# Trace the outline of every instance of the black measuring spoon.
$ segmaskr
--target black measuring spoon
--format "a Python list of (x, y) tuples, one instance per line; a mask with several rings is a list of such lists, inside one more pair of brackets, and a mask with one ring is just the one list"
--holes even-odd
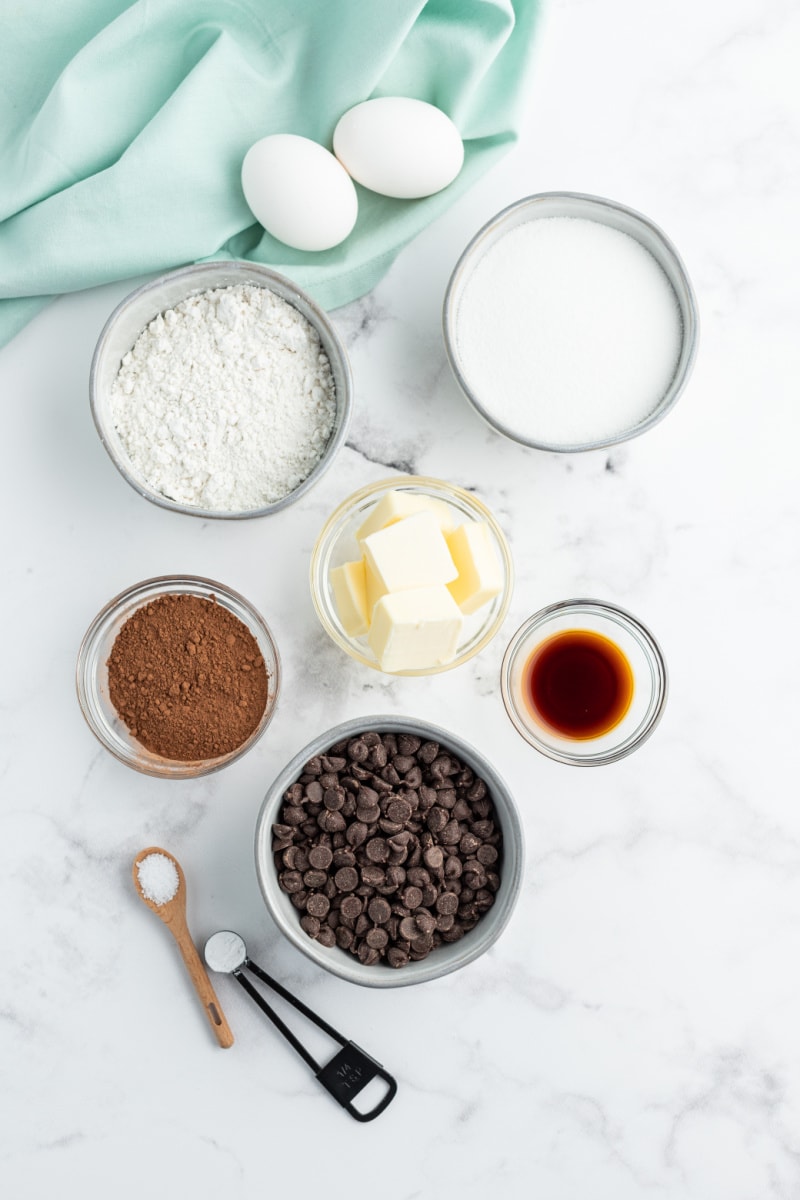
[[(215, 972), (231, 974), (251, 997), (311, 1068), (319, 1082), (354, 1119), (363, 1122), (373, 1120), (385, 1110), (397, 1092), (397, 1081), (377, 1062), (353, 1042), (345, 1038), (256, 964), (248, 957), (244, 940), (233, 931), (220, 931), (210, 937), (205, 944), (204, 955), (207, 966)], [(245, 975), (247, 970), (277, 993), (342, 1047), (326, 1065), (321, 1067)], [(374, 1078), (382, 1078), (388, 1086), (388, 1090), (373, 1109), (363, 1112), (354, 1107), (353, 1100)]]

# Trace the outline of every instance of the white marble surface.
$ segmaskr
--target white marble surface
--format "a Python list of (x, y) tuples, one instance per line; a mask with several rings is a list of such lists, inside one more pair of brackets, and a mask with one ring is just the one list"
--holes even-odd
[[(542, 26), (525, 136), (509, 157), (403, 254), (376, 293), (335, 314), (351, 351), (358, 400), (349, 443), (331, 474), (295, 509), (264, 522), (206, 523), (148, 506), (117, 475), (94, 435), (85, 392), (89, 360), (100, 325), (129, 284), (75, 296), (53, 305), (0, 354), (5, 577), (0, 826), (2, 941), (0, 1174), (4, 1196), (202, 1196), (455, 1197), (742, 1200), (800, 1197), (800, 812), (796, 782), (798, 531), (797, 451), (798, 95), (799, 8), (793, 0), (554, 1)], [(262, 795), (273, 774), (311, 735), (347, 717), (384, 711), (424, 715), (476, 741), (512, 783), (525, 822), (529, 847), (523, 895), (510, 928), (487, 957), (440, 983), (376, 994), (327, 976), (282, 941), (263, 910), (253, 868), (252, 833)], [(645, 211), (676, 241), (697, 287), (703, 332), (694, 377), (673, 415), (645, 437), (613, 452), (561, 458), (524, 450), (489, 433), (461, 400), (445, 364), (438, 323), (445, 281), (463, 245), (485, 218), (522, 195), (555, 188), (597, 192)], [(273, 625), (286, 676), (278, 713), (264, 740), (238, 764), (197, 784), (154, 781), (123, 768), (92, 739), (75, 702), (73, 675), (78, 642), (95, 611), (124, 586), (151, 575), (183, 571), (212, 576), (244, 592)], [(317, 627), (305, 584), (309, 550), (326, 512), (353, 488), (386, 475), (388, 466), (441, 476), (477, 489), (507, 527), (519, 574), (512, 610), (494, 646), (466, 667), (430, 680), (388, 680), (345, 659)], [(657, 735), (628, 761), (596, 771), (571, 770), (541, 758), (514, 733), (500, 702), (498, 676), (503, 649), (520, 620), (541, 605), (576, 593), (605, 597), (635, 611), (660, 637), (671, 667), (671, 699)], [(155, 842), (177, 854), (188, 876), (190, 925), (199, 944), (218, 927), (239, 929), (257, 959), (397, 1072), (401, 1089), (391, 1109), (371, 1127), (349, 1122), (231, 980), (216, 982), (238, 1042), (229, 1052), (216, 1049), (167, 932), (134, 896), (129, 873), (134, 853)]]

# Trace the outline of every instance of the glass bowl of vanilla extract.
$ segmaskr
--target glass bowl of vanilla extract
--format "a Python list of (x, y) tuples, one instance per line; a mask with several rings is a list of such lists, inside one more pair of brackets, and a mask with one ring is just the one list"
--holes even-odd
[(614, 605), (594, 599), (577, 598), (550, 605), (531, 616), (515, 633), (506, 651), (501, 670), (501, 689), (506, 710), (517, 731), (528, 743), (553, 760), (574, 766), (596, 766), (618, 761), (640, 746), (652, 734), (663, 712), (668, 694), (668, 674), (663, 652), (651, 632), (630, 613)]

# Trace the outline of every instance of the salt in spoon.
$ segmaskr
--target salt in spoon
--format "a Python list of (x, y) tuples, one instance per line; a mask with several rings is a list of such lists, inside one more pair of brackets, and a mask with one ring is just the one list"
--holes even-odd
[[(132, 870), (135, 887), (141, 899), (161, 920), (169, 929), (177, 944), (195, 989), (202, 1003), (210, 1024), (220, 1046), (226, 1049), (233, 1044), (234, 1038), (188, 929), (186, 919), (186, 886), (184, 874), (178, 861), (166, 851), (158, 847), (149, 847), (138, 854), (134, 860)], [(160, 887), (151, 889), (150, 895), (146, 890), (147, 870), (144, 884), (140, 874), (140, 865), (151, 855), (161, 855), (173, 865), (177, 874), (177, 887), (172, 891), (170, 885), (170, 871), (166, 876)]]

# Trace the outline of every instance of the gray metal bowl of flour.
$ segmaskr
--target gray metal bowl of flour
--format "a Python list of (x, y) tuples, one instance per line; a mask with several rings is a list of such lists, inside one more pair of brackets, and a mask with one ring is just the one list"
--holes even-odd
[[(696, 356), (698, 333), (697, 306), (691, 282), (676, 249), (662, 231), (645, 216), (616, 202), (590, 195), (564, 192), (537, 194), (520, 200), (495, 215), (471, 240), (460, 257), (450, 279), (444, 300), (443, 329), (446, 352), (459, 388), (480, 416), (496, 431), (525, 446), (559, 453), (579, 452), (606, 447), (629, 440), (649, 430), (671, 410), (686, 385)], [(465, 300), (477, 269), (490, 261), (487, 257), (506, 236), (544, 218), (579, 218), (582, 224), (594, 223), (603, 238), (611, 231), (626, 235), (646, 251), (657, 268), (652, 275), (663, 274), (664, 293), (671, 292), (674, 303), (674, 352), (656, 393), (633, 416), (628, 411), (615, 428), (614, 414), (609, 415), (606, 428), (586, 426), (586, 436), (578, 426), (568, 430), (569, 436), (552, 436), (560, 429), (557, 419), (543, 436), (537, 428), (536, 405), (542, 392), (531, 386), (529, 414), (511, 418), (508, 397), (492, 391), (492, 372), (500, 390), (509, 359), (522, 372), (522, 356), (536, 353), (535, 327), (523, 336), (524, 306), (515, 305), (515, 318), (519, 320), (517, 343), (513, 347), (502, 346), (501, 331), (491, 329), (492, 312), (487, 312), (485, 357), (491, 352), (497, 355), (496, 363), (487, 362), (485, 371), (475, 371), (474, 341), (465, 344)], [(517, 254), (512, 271), (510, 262), (505, 273), (512, 286), (498, 289), (498, 272), (494, 274), (493, 302), (501, 314), (525, 275), (525, 257)], [(610, 345), (607, 359), (600, 354), (596, 376), (600, 384), (609, 382), (614, 360)], [(572, 341), (565, 336), (565, 344), (579, 357), (583, 350), (579, 336)], [(545, 295), (545, 281), (530, 273), (530, 286)], [(620, 336), (619, 355), (626, 354), (625, 336)], [(611, 272), (608, 280), (610, 287), (621, 285)], [(562, 400), (565, 410), (571, 400), (566, 393)], [(522, 411), (522, 397), (518, 398), (517, 411)]]
[[(352, 409), (352, 378), (345, 346), (325, 312), (291, 280), (265, 267), (243, 261), (220, 261), (178, 269), (143, 285), (126, 297), (110, 315), (99, 337), (91, 364), (89, 390), (92, 415), (101, 441), (117, 469), (135, 491), (149, 501), (169, 510), (207, 519), (241, 519), (265, 516), (279, 511), (296, 502), (323, 476), (345, 440)], [(330, 434), (318, 461), (299, 484), (272, 502), (234, 509), (179, 502), (151, 486), (136, 469), (116, 427), (111, 410), (111, 393), (124, 356), (131, 350), (138, 337), (157, 316), (201, 292), (243, 285), (261, 287), (292, 306), (316, 331), (328, 359), (335, 392), (335, 413)]]

